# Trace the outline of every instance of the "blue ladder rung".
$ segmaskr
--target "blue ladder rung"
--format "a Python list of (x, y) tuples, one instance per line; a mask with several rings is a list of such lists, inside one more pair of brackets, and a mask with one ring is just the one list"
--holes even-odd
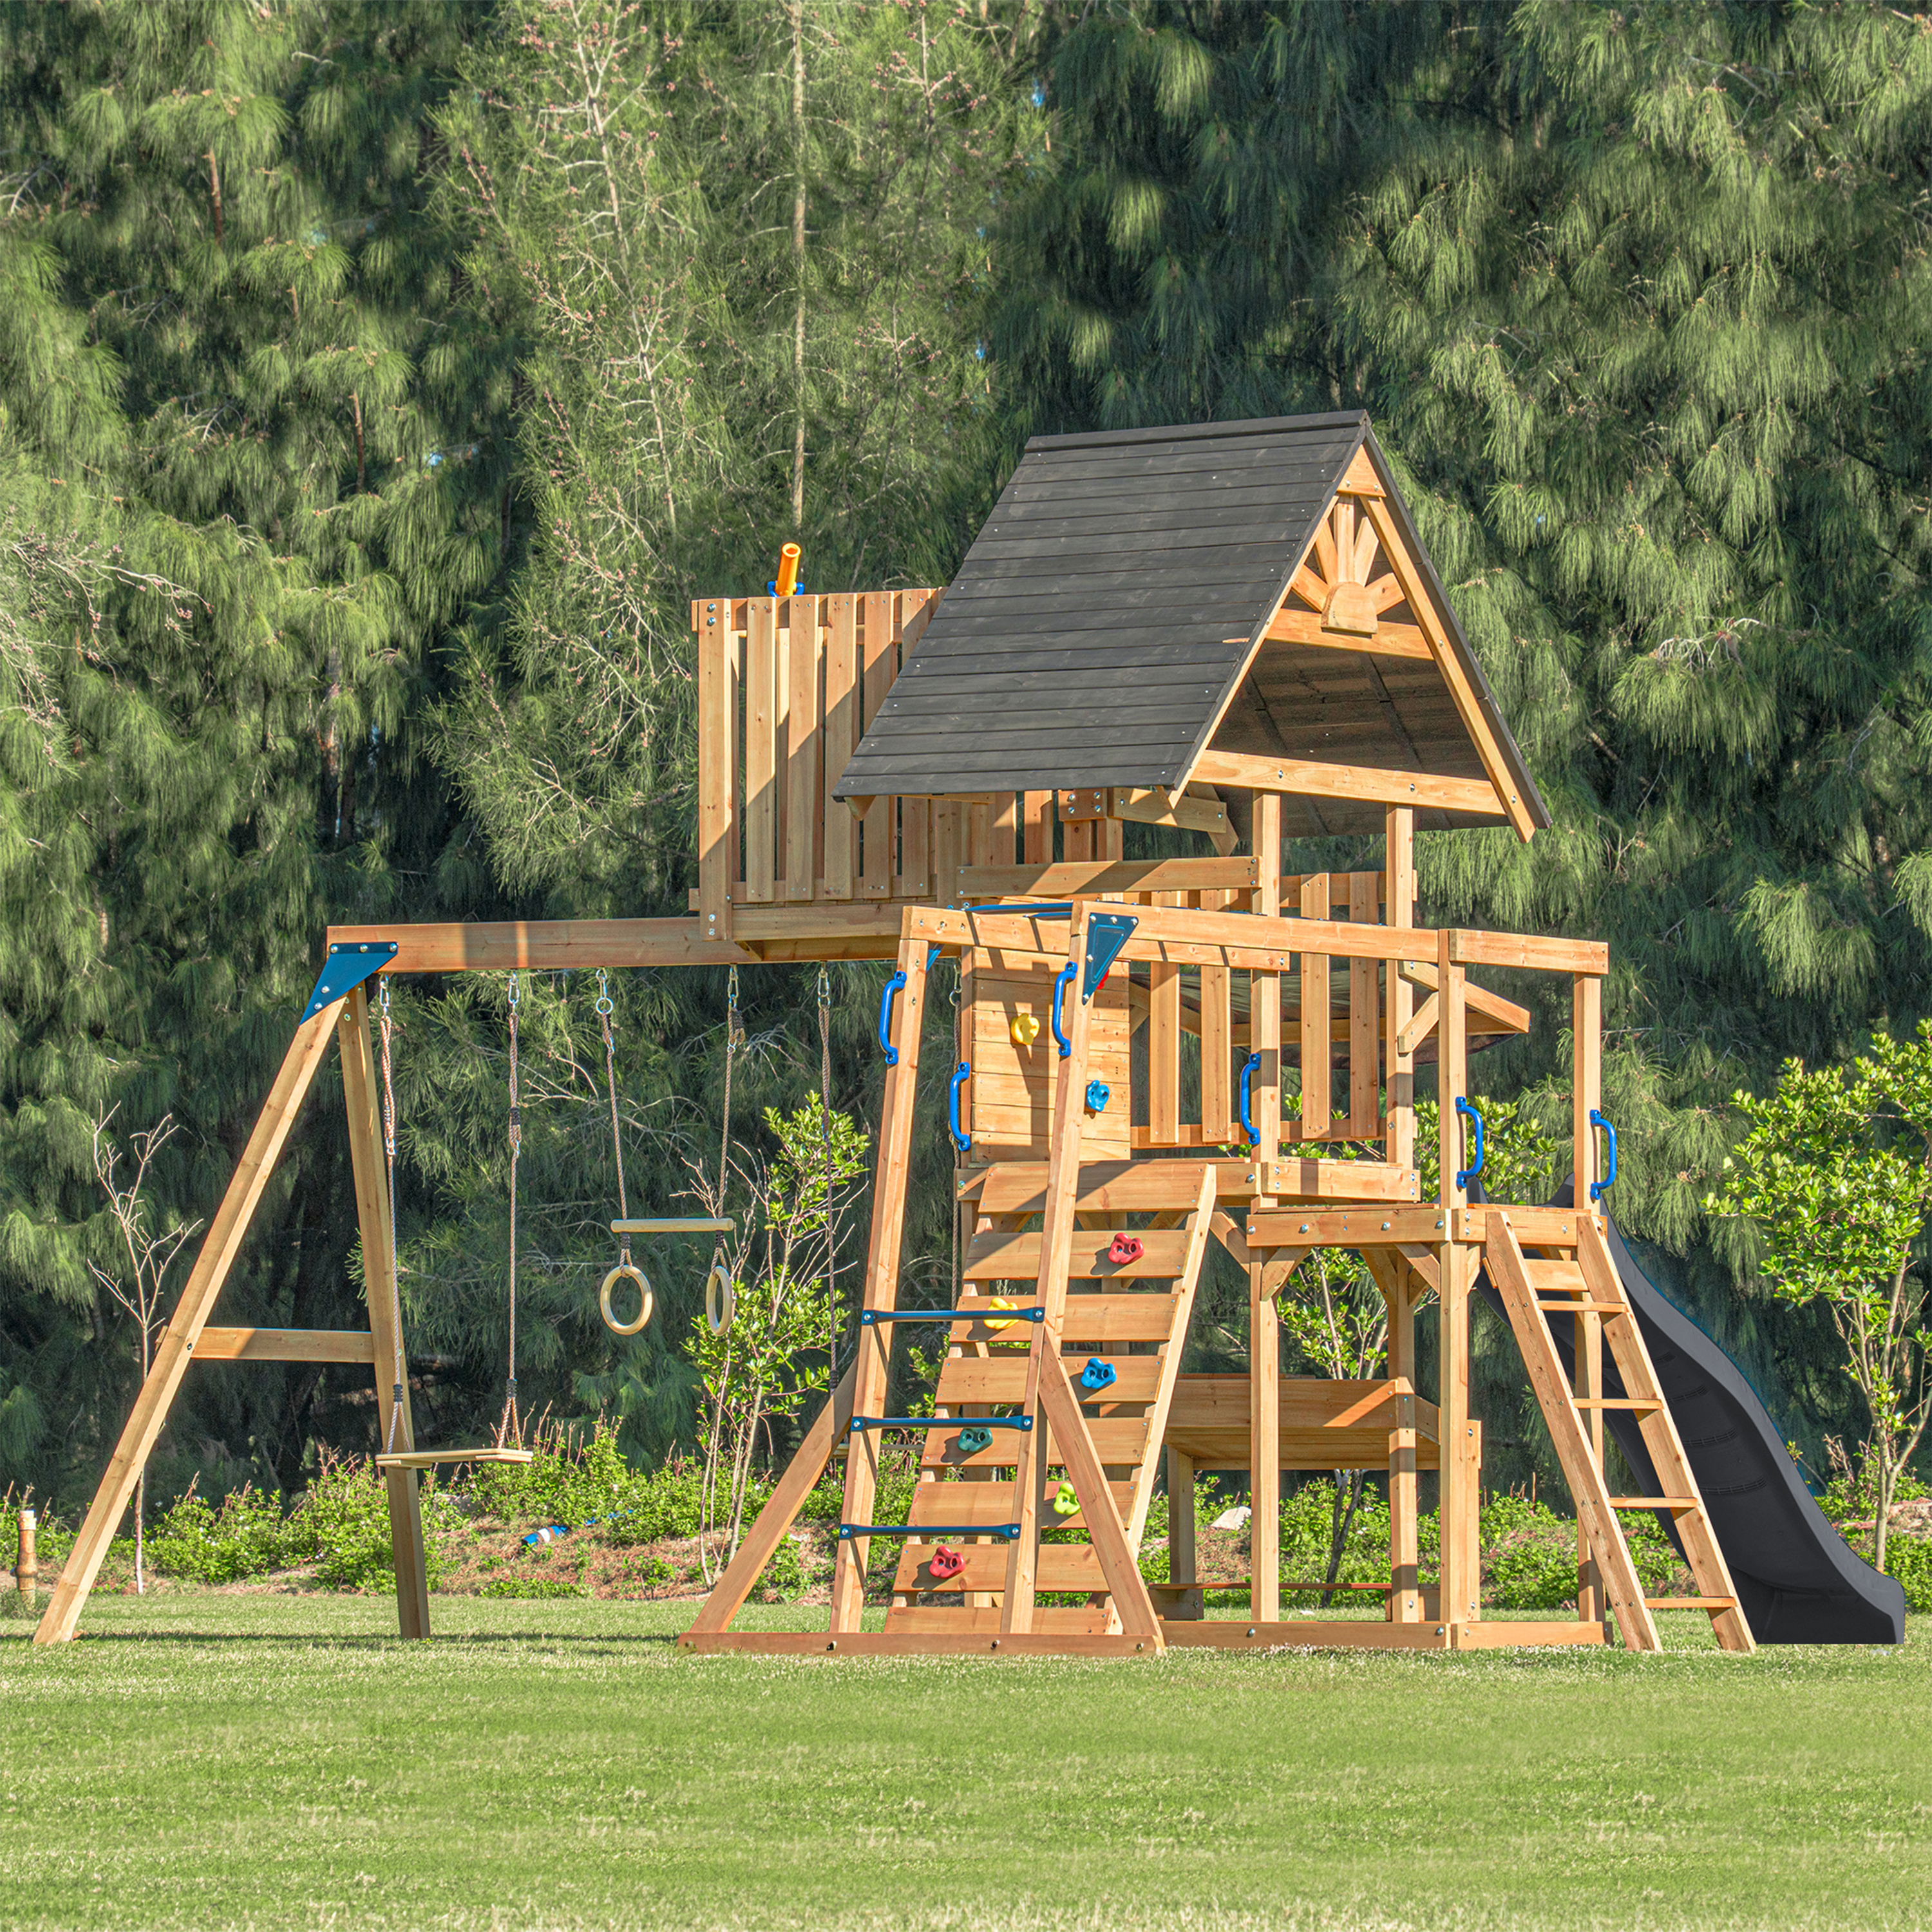
[(1044, 1318), (1044, 1307), (1036, 1305), (983, 1311), (861, 1311), (861, 1325), (899, 1321), (939, 1324), (1020, 1320), (1041, 1322)]
[(868, 1417), (854, 1415), (850, 1424), (854, 1432), (862, 1432), (868, 1429), (912, 1428), (921, 1429), (1010, 1428), (1030, 1432), (1034, 1424), (1032, 1417), (974, 1416), (971, 1417)]
[(950, 1536), (1001, 1538), (1009, 1540), (1018, 1539), (1022, 1531), (1018, 1523), (964, 1525), (887, 1525), (842, 1523), (838, 1527), (838, 1540), (848, 1540), (875, 1536), (936, 1539)]

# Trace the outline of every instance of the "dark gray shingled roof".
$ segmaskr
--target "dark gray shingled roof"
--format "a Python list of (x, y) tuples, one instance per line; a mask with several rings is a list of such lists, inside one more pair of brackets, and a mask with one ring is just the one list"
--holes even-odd
[[(1218, 748), (1480, 778), (1482, 765), (1432, 664), (1271, 642), (1248, 672), (1259, 638), (1356, 452), (1366, 442), (1387, 477), (1362, 412), (1034, 438), (837, 785), (838, 797), (1177, 784), (1191, 767), (1232, 687), (1249, 674), (1214, 741)], [(1549, 820), (1498, 710), (1430, 572), (1453, 640), (1536, 821)], [(1313, 800), (1290, 813), (1290, 831), (1380, 831), (1381, 807)], [(1429, 568), (1406, 512), (1390, 488), (1390, 501), (1414, 554)], [(1489, 823), (1492, 818), (1419, 814), (1419, 824)]]

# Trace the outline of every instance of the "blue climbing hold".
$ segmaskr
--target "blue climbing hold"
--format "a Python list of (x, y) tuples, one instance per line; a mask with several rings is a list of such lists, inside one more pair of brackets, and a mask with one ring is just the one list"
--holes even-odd
[(970, 1426), (962, 1430), (958, 1438), (958, 1447), (963, 1454), (974, 1454), (991, 1447), (993, 1438), (992, 1430), (983, 1426)]
[(1098, 1390), (1112, 1384), (1117, 1380), (1117, 1372), (1112, 1365), (1097, 1358), (1089, 1359), (1080, 1376), (1081, 1386), (1089, 1390)]
[(1096, 1113), (1104, 1111), (1110, 1097), (1110, 1089), (1106, 1083), (1096, 1079), (1089, 1082), (1086, 1089), (1086, 1104), (1088, 1109)]

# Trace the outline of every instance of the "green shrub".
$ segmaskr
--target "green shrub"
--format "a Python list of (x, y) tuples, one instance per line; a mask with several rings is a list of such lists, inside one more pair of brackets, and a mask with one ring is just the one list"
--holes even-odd
[(1888, 1538), (1887, 1559), (1888, 1570), (1904, 1586), (1910, 1610), (1921, 1614), (1932, 1610), (1932, 1540), (1893, 1531)]
[(225, 1496), (218, 1509), (191, 1492), (180, 1498), (158, 1518), (146, 1538), (147, 1553), (158, 1570), (181, 1580), (210, 1585), (230, 1582), (266, 1574), (287, 1562), (288, 1535), (279, 1499), (246, 1484)]
[[(322, 1468), (287, 1525), (286, 1548), (291, 1560), (314, 1562), (316, 1580), (329, 1588), (355, 1590), (394, 1590), (395, 1581), (386, 1484), (370, 1459), (326, 1455)], [(424, 1486), (422, 1500), (427, 1569), (430, 1587), (435, 1588), (448, 1568), (436, 1532), (440, 1519), (448, 1520), (452, 1502), (432, 1479)]]
[(574, 1599), (586, 1596), (589, 1593), (581, 1585), (561, 1579), (536, 1579), (507, 1577), (497, 1579), (484, 1586), (479, 1594), (489, 1598), (527, 1600)]
[(794, 1598), (803, 1593), (808, 1582), (800, 1544), (789, 1534), (781, 1539), (763, 1571), (763, 1587), (784, 1598)]

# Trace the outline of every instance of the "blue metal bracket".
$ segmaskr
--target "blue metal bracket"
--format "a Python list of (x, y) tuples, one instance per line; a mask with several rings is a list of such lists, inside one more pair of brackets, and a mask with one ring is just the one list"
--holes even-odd
[(388, 965), (400, 951), (398, 942), (380, 941), (332, 943), (302, 1016), (305, 1022)]
[(1592, 1109), (1588, 1117), (1591, 1125), (1604, 1129), (1607, 1138), (1607, 1171), (1602, 1180), (1592, 1182), (1589, 1189), (1589, 1198), (1594, 1204), (1615, 1182), (1617, 1174), (1617, 1144), (1616, 1131), (1608, 1118), (1599, 1110)]
[(1087, 926), (1084, 968), (1082, 980), (1082, 1004), (1090, 1001), (1138, 923), (1136, 917), (1118, 913), (1090, 913)]
[[(854, 1415), (850, 1424), (853, 1432), (862, 1434), (869, 1429), (902, 1429), (943, 1430), (961, 1426), (961, 1418), (957, 1417), (866, 1416)], [(1010, 1428), (1028, 1433), (1034, 1427), (1033, 1418), (983, 1416), (968, 1418), (974, 1426), (991, 1428)]]
[(1469, 1119), (1473, 1130), (1474, 1148), (1472, 1165), (1456, 1172), (1454, 1184), (1458, 1190), (1466, 1189), (1469, 1181), (1479, 1177), (1483, 1170), (1485, 1160), (1483, 1120), (1480, 1114), (1465, 1096), (1458, 1096), (1455, 1101), (1455, 1113)]

